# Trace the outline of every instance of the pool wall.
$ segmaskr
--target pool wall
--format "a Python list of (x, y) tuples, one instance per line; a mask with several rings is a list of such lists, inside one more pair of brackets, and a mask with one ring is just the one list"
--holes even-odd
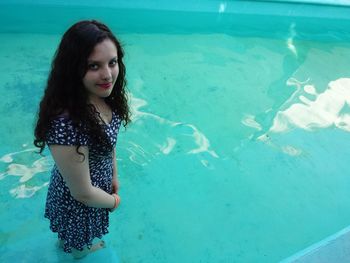
[(59, 0), (49, 1), (12, 0), (0, 2), (0, 16), (1, 24), (0, 33), (29, 33), (60, 34), (70, 25), (77, 20), (94, 18), (100, 19), (112, 27), (118, 33), (221, 33), (239, 36), (249, 36), (280, 38), (282, 34), (288, 39), (292, 34), (294, 39), (298, 39), (326, 41), (350, 41), (348, 33), (350, 26), (349, 6), (339, 5), (324, 5), (330, 1), (320, 0), (321, 4), (300, 3), (300, 1), (241, 1), (193, 0), (177, 2), (166, 0), (161, 1), (151, 0), (146, 2), (139, 0), (125, 1), (127, 0), (111, 1), (102, 0), (97, 2), (90, 0), (83, 1), (79, 0), (67, 1)]
[(140, 0), (120, 0), (114, 1), (102, 0), (98, 1), (88, 0), (74, 0), (70, 1), (62, 0), (40, 1), (26, 0), (9, 0), (0, 2), (0, 5), (6, 5), (10, 4), (21, 5), (69, 6), (88, 7), (105, 7), (123, 9), (163, 10), (194, 12), (226, 13), (237, 14), (264, 14), (286, 16), (326, 17), (329, 18), (340, 18), (349, 20), (348, 9), (345, 7), (350, 6), (350, 1), (338, 0), (274, 0), (270, 1), (260, 0), (251, 1), (237, 0), (226, 1), (214, 0), (197, 0), (181, 1), (159, 0), (150, 0), (146, 1)]

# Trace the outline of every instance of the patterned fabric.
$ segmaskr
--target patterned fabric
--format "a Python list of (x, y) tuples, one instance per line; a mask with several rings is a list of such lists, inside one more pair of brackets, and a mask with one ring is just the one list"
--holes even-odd
[[(53, 166), (47, 195), (45, 212), (44, 216), (50, 220), (50, 228), (53, 232), (57, 232), (60, 239), (64, 241), (64, 251), (70, 253), (73, 248), (81, 251), (86, 246), (90, 248), (95, 237), (99, 238), (108, 233), (109, 219), (109, 209), (89, 207), (75, 200), (71, 195), (56, 165)], [(75, 145), (88, 146), (89, 150), (89, 166), (92, 185), (102, 189), (108, 193), (112, 193), (113, 159), (113, 152), (102, 148), (97, 145), (91, 144), (87, 135), (80, 132), (79, 127), (76, 127), (67, 116), (60, 116), (51, 122), (51, 126), (48, 133), (47, 145)], [(113, 112), (112, 120), (110, 124), (101, 124), (108, 137), (110, 143), (114, 148), (116, 144), (117, 136), (121, 122), (117, 115)]]

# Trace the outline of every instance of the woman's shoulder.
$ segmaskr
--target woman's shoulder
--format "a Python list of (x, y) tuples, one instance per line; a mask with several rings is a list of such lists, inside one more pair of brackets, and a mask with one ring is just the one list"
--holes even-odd
[(73, 128), (75, 126), (72, 119), (69, 114), (68, 112), (62, 112), (64, 113), (57, 114), (51, 117), (50, 120), (50, 127), (48, 127), (52, 130), (62, 129), (62, 127), (71, 127)]
[(81, 125), (74, 122), (68, 112), (63, 112), (56, 115), (51, 118), (50, 127), (48, 133), (48, 144), (54, 144), (75, 145), (77, 144), (82, 145), (86, 145), (88, 142), (88, 137), (85, 133)]

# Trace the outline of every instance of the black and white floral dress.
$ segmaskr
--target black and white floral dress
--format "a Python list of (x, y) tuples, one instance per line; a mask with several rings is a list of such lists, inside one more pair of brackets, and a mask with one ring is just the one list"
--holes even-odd
[[(56, 165), (53, 166), (47, 196), (44, 216), (50, 220), (50, 229), (54, 232), (58, 232), (58, 238), (64, 241), (63, 247), (64, 251), (70, 253), (73, 249), (82, 250), (84, 246), (91, 247), (94, 238), (99, 238), (108, 233), (109, 219), (109, 210), (102, 208), (95, 208), (89, 207), (74, 199), (64, 181)], [(112, 193), (113, 159), (113, 152), (105, 149), (98, 145), (91, 144), (88, 136), (80, 132), (80, 131), (67, 116), (60, 116), (53, 120), (47, 136), (47, 145), (75, 145), (88, 146), (89, 150), (89, 165), (91, 181), (93, 186), (100, 188), (108, 193)], [(121, 122), (117, 114), (113, 112), (111, 124), (102, 124), (104, 130), (108, 136), (109, 142), (114, 148), (116, 144), (117, 136)]]

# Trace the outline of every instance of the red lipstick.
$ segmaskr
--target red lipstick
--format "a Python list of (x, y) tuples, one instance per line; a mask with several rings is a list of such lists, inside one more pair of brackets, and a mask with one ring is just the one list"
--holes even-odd
[(112, 83), (106, 83), (102, 84), (99, 84), (97, 85), (103, 89), (107, 89), (111, 87), (112, 85)]

